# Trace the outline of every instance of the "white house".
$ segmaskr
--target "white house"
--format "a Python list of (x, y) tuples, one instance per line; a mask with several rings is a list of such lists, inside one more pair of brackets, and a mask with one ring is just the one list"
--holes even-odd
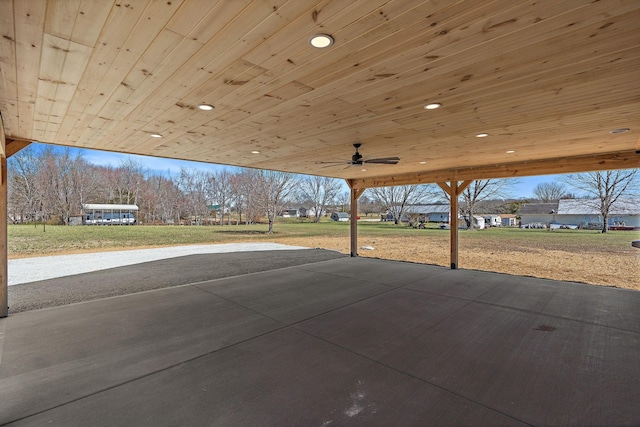
[[(582, 228), (586, 228), (590, 226), (597, 227), (602, 224), (603, 220), (600, 210), (600, 200), (596, 199), (567, 199), (565, 200), (560, 200), (555, 218), (555, 222), (565, 225), (576, 225)], [(617, 227), (640, 228), (640, 199), (620, 199), (613, 203), (609, 211), (608, 224), (609, 227)]]
[(501, 216), (502, 226), (505, 227), (513, 227), (517, 226), (517, 219), (515, 215), (511, 214), (504, 214), (502, 215)]
[[(316, 215), (316, 211), (314, 207), (306, 208), (301, 206), (298, 210), (300, 218), (301, 217), (315, 217)], [(321, 211), (321, 216), (324, 216), (326, 213), (325, 209)]]
[(286, 208), (281, 211), (281, 216), (284, 218), (297, 218), (301, 216), (299, 210), (294, 208)]
[(495, 215), (486, 215), (485, 217), (484, 215), (485, 225), (488, 227), (498, 227), (502, 226), (502, 220), (501, 216)]
[(132, 225), (137, 223), (135, 214), (139, 209), (137, 205), (121, 204), (82, 204), (82, 223), (86, 225)]
[(415, 205), (407, 206), (404, 212), (407, 217), (417, 219), (420, 217), (427, 222), (449, 222), (449, 204), (433, 204), (431, 205)]
[[(521, 225), (536, 223), (543, 224), (548, 227), (558, 228), (562, 226), (568, 226), (582, 228), (598, 228), (603, 222), (599, 207), (601, 202), (597, 199), (564, 199), (556, 203), (535, 203), (524, 205), (520, 208)], [(635, 199), (618, 200), (611, 206), (608, 223), (609, 227), (628, 228), (640, 228), (640, 199)]]
[(548, 227), (550, 223), (555, 222), (558, 209), (558, 202), (554, 203), (529, 203), (521, 206), (519, 211), (521, 219), (520, 222), (522, 226), (530, 224), (543, 224)]
[[(475, 215), (474, 214), (472, 224), (473, 228), (478, 229), (485, 229), (485, 218), (481, 216)], [(462, 229), (466, 229), (467, 225), (466, 221), (463, 216), (459, 216), (458, 219), (458, 228)]]

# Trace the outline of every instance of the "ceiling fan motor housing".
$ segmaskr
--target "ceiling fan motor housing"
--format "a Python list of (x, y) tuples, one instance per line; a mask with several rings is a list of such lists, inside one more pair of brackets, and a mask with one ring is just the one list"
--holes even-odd
[(358, 150), (361, 145), (361, 143), (354, 143), (353, 145), (356, 151), (355, 150), (355, 154), (352, 155), (352, 164), (358, 164), (361, 162), (362, 156), (359, 152), (359, 150)]

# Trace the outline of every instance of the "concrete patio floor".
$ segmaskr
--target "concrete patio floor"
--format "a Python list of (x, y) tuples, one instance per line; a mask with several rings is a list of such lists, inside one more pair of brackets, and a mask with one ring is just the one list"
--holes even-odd
[[(184, 285), (15, 314), (0, 320), (0, 424), (80, 426), (117, 425), (295, 426), (558, 425), (593, 426), (640, 425), (640, 292), (475, 271), (363, 258), (338, 258), (219, 279), (190, 281), (190, 268), (183, 268)], [(247, 254), (237, 254), (237, 263), (247, 263)], [(91, 274), (103, 281), (108, 271)]]

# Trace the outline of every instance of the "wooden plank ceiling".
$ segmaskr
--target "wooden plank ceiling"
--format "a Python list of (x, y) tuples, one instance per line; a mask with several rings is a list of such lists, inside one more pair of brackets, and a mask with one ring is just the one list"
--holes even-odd
[[(539, 0), (535, 1), (373, 0), (217, 0), (0, 0), (0, 108), (7, 140), (19, 140), (345, 178), (364, 185), (393, 183), (400, 176), (403, 182), (452, 177), (451, 171), (477, 170), (489, 175), (528, 175), (599, 169), (611, 158), (615, 167), (638, 167), (640, 126), (640, 0)], [(317, 161), (350, 161), (354, 142), (360, 142), (363, 159), (396, 156), (402, 160), (396, 165), (326, 165)], [(326, 50), (311, 47), (308, 38), (317, 33), (330, 34), (336, 42)], [(201, 102), (215, 106), (212, 112), (197, 109)], [(439, 109), (425, 110), (427, 103), (442, 103)], [(619, 128), (631, 129), (623, 133), (610, 133)]]

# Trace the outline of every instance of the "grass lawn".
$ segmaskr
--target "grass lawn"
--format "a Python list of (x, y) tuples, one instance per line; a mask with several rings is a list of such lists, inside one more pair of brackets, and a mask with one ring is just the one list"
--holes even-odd
[[(640, 238), (640, 233), (619, 231), (606, 234), (590, 230), (528, 230), (513, 228), (494, 228), (486, 230), (468, 231), (461, 230), (459, 234), (459, 267), (557, 279), (640, 289), (640, 250), (631, 247), (631, 241)], [(290, 219), (276, 223), (273, 234), (267, 234), (267, 225), (211, 226), (47, 226), (45, 232), (42, 225), (8, 225), (8, 248), (9, 258), (153, 247), (240, 242), (272, 242), (336, 250), (343, 253), (349, 253), (349, 222), (322, 222), (318, 224)], [(387, 222), (362, 222), (358, 226), (358, 247), (369, 246), (374, 250), (359, 249), (358, 255), (449, 266), (449, 231), (435, 228), (416, 229)]]

